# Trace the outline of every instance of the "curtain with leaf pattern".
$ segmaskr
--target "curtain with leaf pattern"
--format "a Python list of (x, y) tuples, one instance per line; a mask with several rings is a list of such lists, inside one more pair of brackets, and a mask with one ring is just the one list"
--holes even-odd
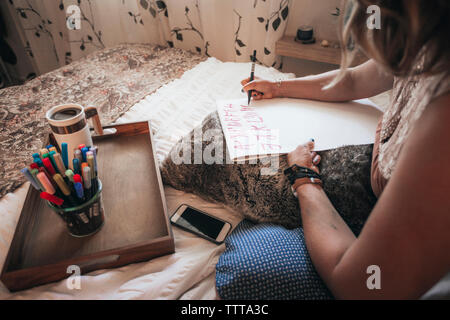
[[(281, 58), (275, 55), (275, 42), (283, 36), (289, 14), (289, 0), (53, 0), (49, 1), (39, 0), (8, 0), (9, 4), (17, 15), (16, 20), (21, 29), (23, 44), (29, 56), (37, 67), (36, 73), (41, 74), (62, 66), (80, 58), (96, 50), (124, 43), (149, 43), (179, 48), (218, 58), (223, 61), (249, 61), (254, 49), (257, 50), (257, 59), (259, 63), (278, 68), (282, 66)], [(70, 28), (71, 19), (78, 16), (81, 22), (79, 29)], [(73, 12), (74, 4), (78, 9)]]

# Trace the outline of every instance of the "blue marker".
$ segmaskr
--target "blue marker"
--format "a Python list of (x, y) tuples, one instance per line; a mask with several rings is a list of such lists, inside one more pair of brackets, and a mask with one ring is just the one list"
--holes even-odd
[(22, 173), (32, 185), (36, 190), (40, 190), (40, 186), (39, 185), (34, 178), (28, 168), (25, 168), (21, 170)]
[(45, 148), (48, 150), (53, 147), (55, 147), (53, 145), (49, 145)]
[(67, 168), (69, 168), (68, 159), (68, 147), (67, 143), (62, 143), (61, 146), (61, 154), (64, 165)]
[(85, 147), (81, 149), (83, 162), (86, 162), (87, 160), (86, 155), (87, 151), (88, 151), (90, 150), (86, 147)]
[(39, 167), (43, 167), (43, 163), (41, 159), (39, 158), (35, 158), (34, 161), (37, 165), (38, 164)]
[(40, 159), (40, 157), (39, 153), (35, 153), (32, 155), (33, 159)]
[(75, 159), (77, 158), (73, 159), (73, 172), (76, 174), (80, 174), (80, 163), (79, 159)]
[(80, 200), (82, 200), (84, 196), (84, 192), (83, 187), (81, 183), (78, 182), (74, 184), (74, 186), (77, 196)]

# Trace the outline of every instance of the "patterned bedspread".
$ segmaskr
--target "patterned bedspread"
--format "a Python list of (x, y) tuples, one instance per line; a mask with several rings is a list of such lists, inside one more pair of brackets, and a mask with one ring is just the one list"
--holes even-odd
[(49, 131), (44, 114), (53, 106), (65, 103), (76, 103), (86, 106), (96, 106), (99, 110), (102, 122), (105, 125), (115, 121), (136, 103), (165, 84), (177, 78), (206, 58), (202, 56), (178, 49), (138, 44), (140, 45), (124, 45), (99, 51), (71, 64), (41, 76), (23, 85), (0, 90), (0, 198), (13, 191), (25, 182), (19, 170), (32, 162), (31, 154), (41, 148)]

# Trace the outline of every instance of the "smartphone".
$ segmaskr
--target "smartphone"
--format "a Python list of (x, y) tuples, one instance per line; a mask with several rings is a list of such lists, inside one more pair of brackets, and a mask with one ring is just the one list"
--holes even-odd
[(217, 244), (221, 244), (230, 231), (231, 229), (231, 224), (185, 204), (182, 204), (170, 218), (171, 223), (179, 227), (195, 234)]

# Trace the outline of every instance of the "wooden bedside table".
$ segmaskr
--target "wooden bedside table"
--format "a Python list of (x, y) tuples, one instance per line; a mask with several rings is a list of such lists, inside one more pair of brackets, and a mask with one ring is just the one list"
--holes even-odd
[[(315, 44), (302, 44), (294, 40), (296, 36), (285, 36), (276, 42), (276, 47), (275, 51), (277, 55), (285, 56), (294, 58), (339, 65), (341, 61), (341, 49), (331, 47), (335, 43), (330, 43), (330, 47), (322, 47), (320, 43), (323, 40), (317, 39)], [(365, 55), (360, 52), (358, 52), (351, 66), (355, 66), (365, 62), (369, 59)]]

